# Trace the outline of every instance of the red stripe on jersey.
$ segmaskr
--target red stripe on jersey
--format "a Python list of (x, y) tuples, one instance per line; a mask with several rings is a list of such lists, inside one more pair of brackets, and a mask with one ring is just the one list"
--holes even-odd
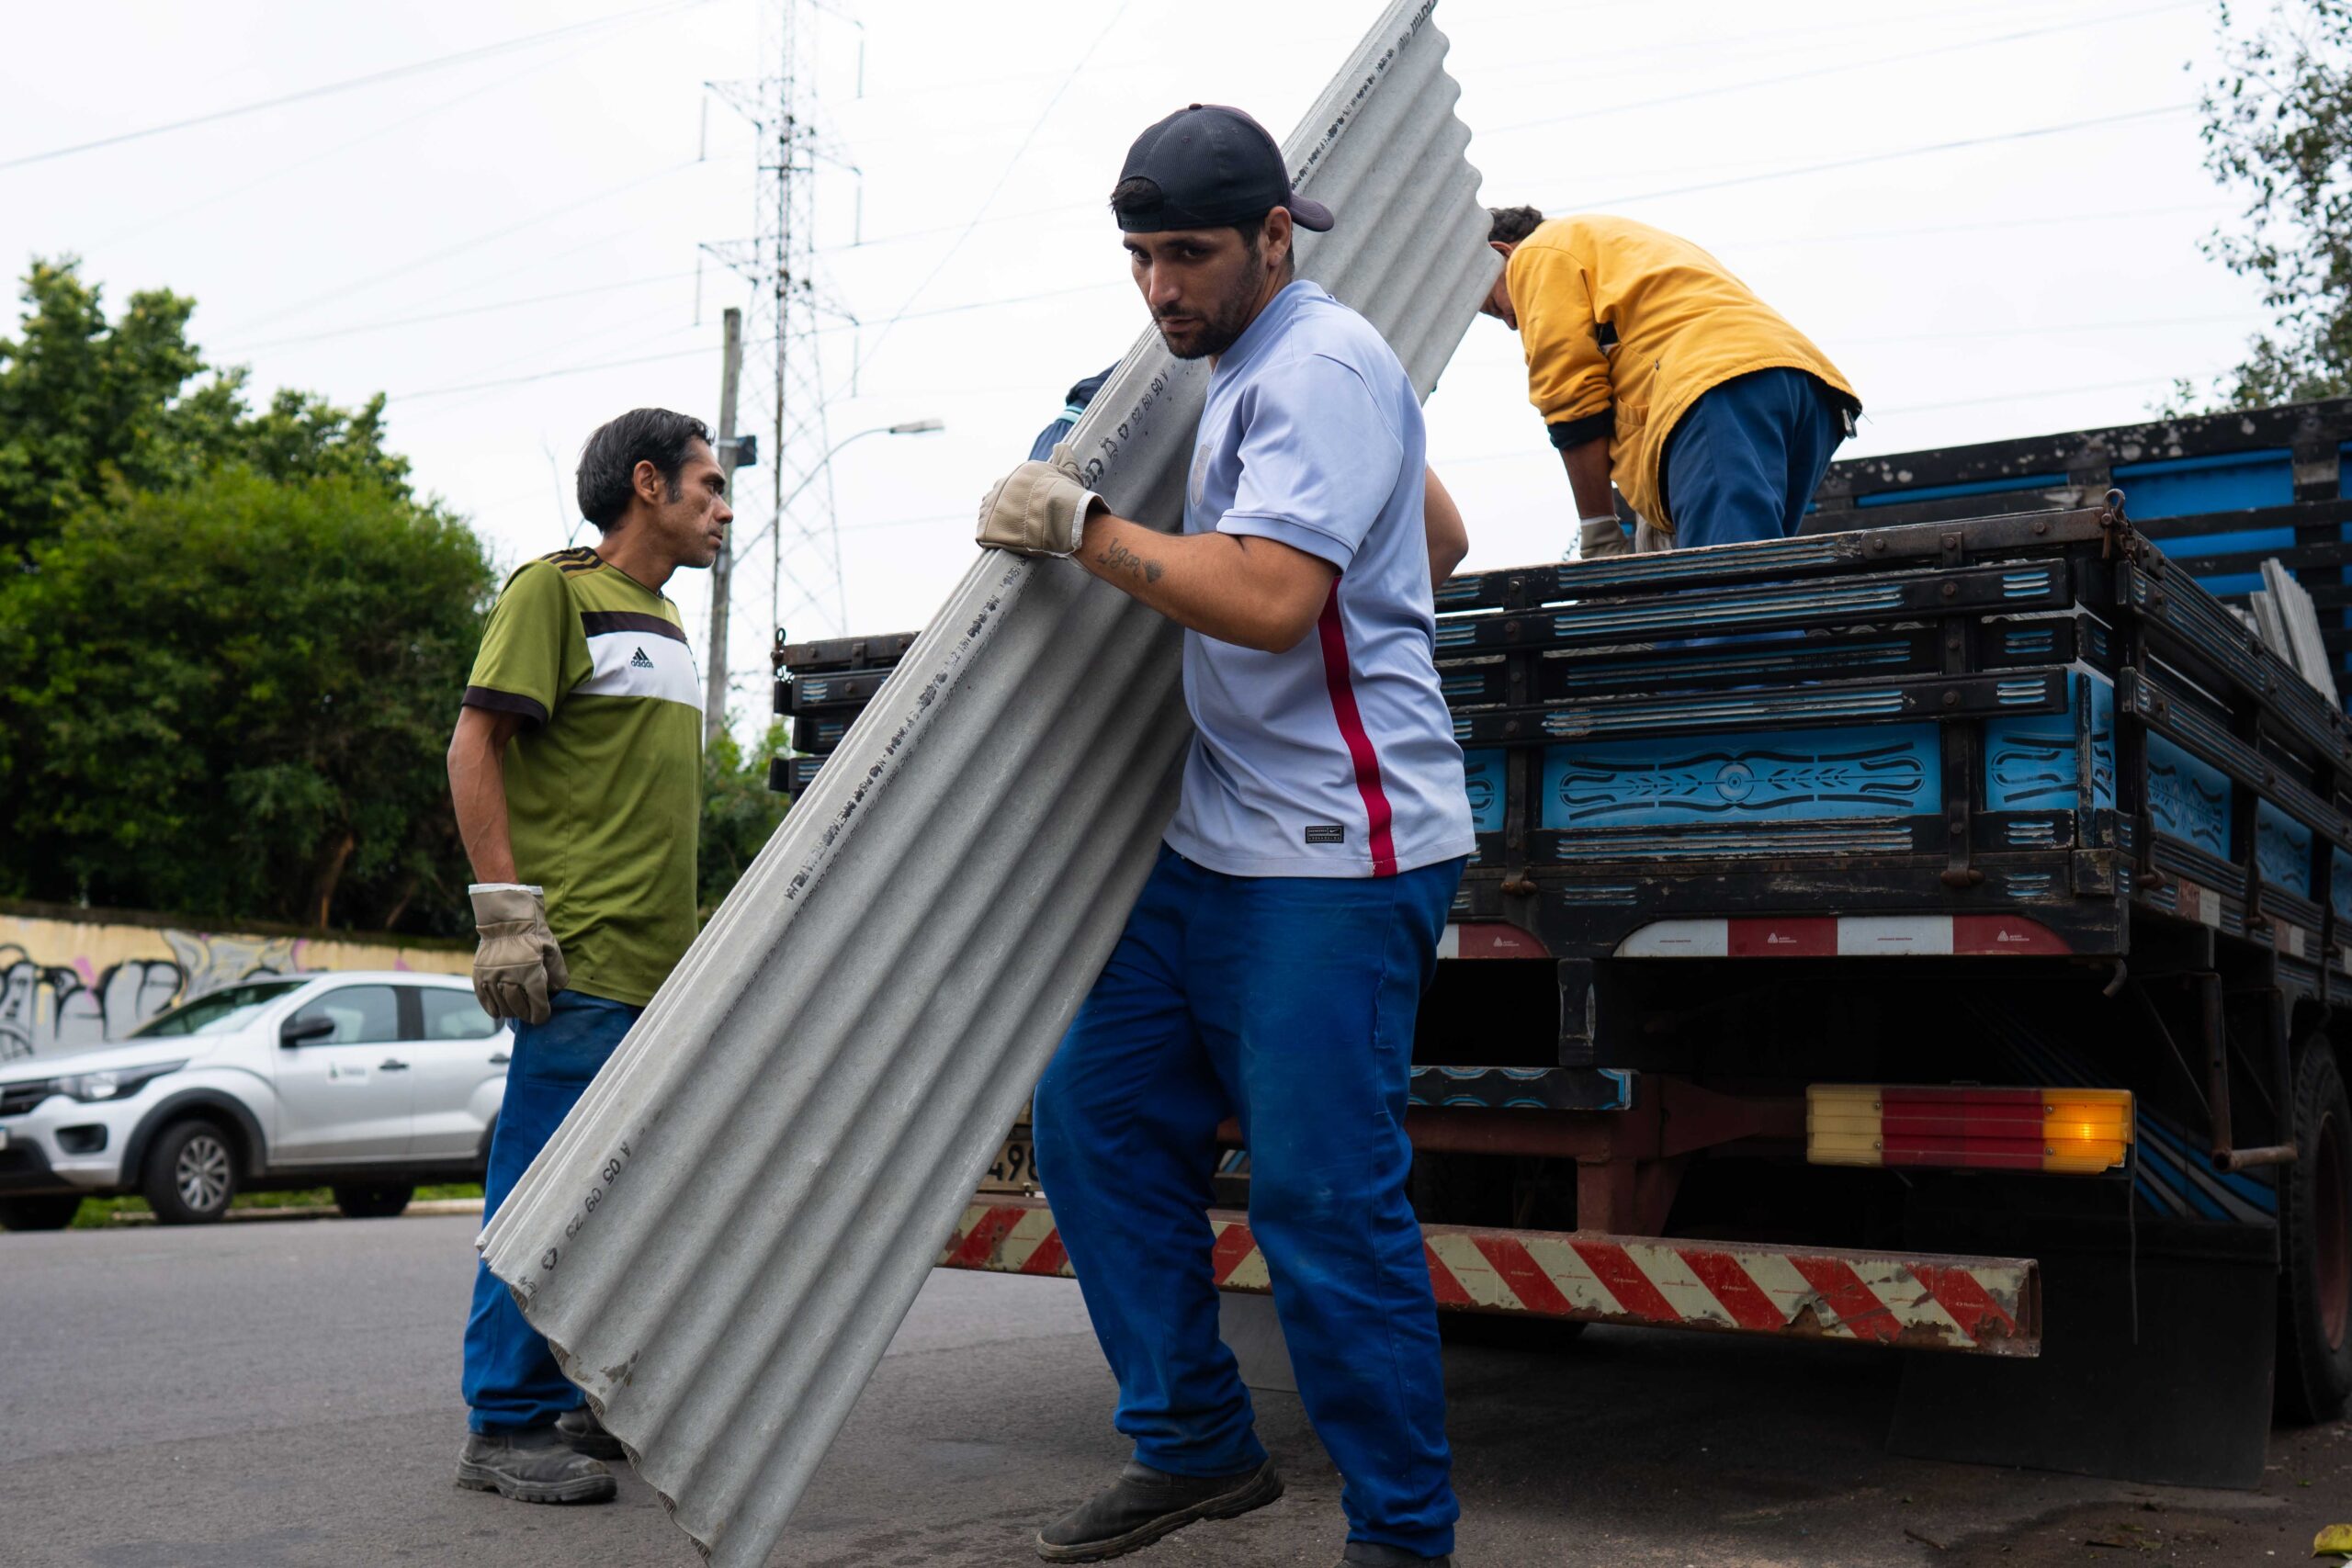
[(1337, 723), (1352, 762), (1355, 782), (1367, 816), (1370, 851), (1374, 876), (1395, 875), (1397, 869), (1391, 834), (1392, 811), (1383, 787), (1377, 756), (1363, 722), (1352, 691), (1350, 664), (1339, 602), (1339, 581), (1335, 579), (1317, 626), (1328, 686)]

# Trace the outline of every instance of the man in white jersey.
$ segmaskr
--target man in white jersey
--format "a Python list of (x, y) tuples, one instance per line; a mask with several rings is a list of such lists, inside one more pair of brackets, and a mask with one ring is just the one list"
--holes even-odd
[(1411, 1149), (1402, 1128), (1415, 1013), (1473, 838), (1462, 763), (1433, 664), (1433, 627), (1422, 415), (1407, 374), (1374, 328), (1293, 270), (1292, 227), (1331, 228), (1332, 212), (1295, 194), (1272, 138), (1239, 110), (1194, 105), (1152, 126), (1133, 145), (1112, 200), (1138, 286), (1170, 351), (1213, 364), (1179, 534), (1111, 515), (1066, 463), (1023, 463), (982, 504), (980, 542), (1029, 554), (1063, 556), (1184, 626), (1185, 698), (1196, 727), (1175, 820), (1120, 941), (1036, 1090), (1040, 1175), (1121, 1393), (1115, 1422), (1135, 1450), (1116, 1483), (1039, 1534), (1046, 1561), (1090, 1562), (1136, 1550), (1195, 1519), (1243, 1514), (1282, 1495), (1233, 1359), (1219, 1338), (1207, 1208), (1218, 1122), (1238, 1116), (1252, 1157), (1250, 1211), (1306, 1412), (1345, 1479), (1346, 1564), (1450, 1564), (1454, 1519), (1433, 1293), (1406, 1189)]

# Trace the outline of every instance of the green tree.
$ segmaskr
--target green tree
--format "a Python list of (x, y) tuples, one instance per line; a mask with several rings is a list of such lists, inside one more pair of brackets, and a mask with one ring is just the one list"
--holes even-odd
[(209, 468), (239, 461), (271, 478), (290, 479), (334, 473), (368, 477), (396, 496), (408, 499), (408, 464), (382, 447), (382, 397), (355, 413), (298, 392), (281, 390), (259, 415), (247, 410), (245, 369), (210, 367), (187, 333), (195, 301), (163, 289), (140, 292), (109, 321), (98, 287), (83, 280), (74, 258), (32, 262), (20, 291), (25, 310), (17, 338), (0, 338), (0, 558), (23, 558), (36, 542), (54, 536), (68, 518), (107, 497), (117, 485), (154, 491), (189, 483)]
[[(2245, 198), (2244, 231), (2215, 231), (2207, 250), (2235, 272), (2259, 280), (2275, 325), (2249, 341), (2246, 360), (2214, 383), (2210, 400), (2221, 408), (2245, 408), (2352, 393), (2352, 0), (2279, 0), (2261, 23), (2246, 27), (2224, 0), (2220, 6), (2223, 70), (2201, 100), (2206, 165), (2215, 177)], [(2190, 384), (2182, 382), (2176, 396), (2181, 403), (2199, 400)]]
[(703, 919), (708, 920), (784, 818), (788, 799), (768, 789), (768, 758), (786, 750), (789, 732), (782, 724), (772, 725), (756, 750), (747, 755), (729, 728), (722, 726), (703, 757), (704, 792), (698, 835), (698, 906)]
[(348, 471), (278, 479), (242, 463), (211, 469), (172, 490), (116, 491), (74, 513), (29, 551), (29, 565), (0, 583), (0, 797), (12, 842), (0, 878), (16, 896), (313, 924), (463, 931), (467, 872), (450, 813), (442, 758), (494, 580), (481, 542), (460, 520), (389, 488), (381, 472)]

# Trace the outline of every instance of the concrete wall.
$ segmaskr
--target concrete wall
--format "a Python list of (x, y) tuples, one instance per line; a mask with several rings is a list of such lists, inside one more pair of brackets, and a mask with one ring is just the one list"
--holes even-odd
[(267, 934), (184, 929), (150, 918), (0, 905), (0, 1062), (115, 1041), (170, 1005), (247, 976), (355, 969), (465, 973), (470, 968), (470, 948), (460, 945), (411, 944), (289, 933)]

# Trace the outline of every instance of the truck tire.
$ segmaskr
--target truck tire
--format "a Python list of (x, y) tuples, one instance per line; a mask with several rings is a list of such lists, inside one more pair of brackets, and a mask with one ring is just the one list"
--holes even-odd
[(2335, 1053), (2324, 1037), (2305, 1042), (2293, 1078), (2293, 1134), (2300, 1158), (2280, 1169), (2280, 1232), (2283, 1253), (2275, 1400), (2278, 1417), (2293, 1425), (2327, 1422), (2342, 1414), (2352, 1393), (2352, 1107)]
[(336, 1184), (332, 1190), (336, 1207), (347, 1217), (356, 1219), (397, 1217), (407, 1208), (413, 1196), (414, 1185), (364, 1185)]
[(0, 1199), (0, 1230), (17, 1232), (54, 1231), (68, 1228), (77, 1214), (83, 1200), (76, 1194), (53, 1194)]
[(214, 1224), (224, 1217), (237, 1190), (238, 1146), (232, 1135), (213, 1121), (198, 1119), (177, 1122), (158, 1134), (148, 1151), (141, 1190), (160, 1225)]

